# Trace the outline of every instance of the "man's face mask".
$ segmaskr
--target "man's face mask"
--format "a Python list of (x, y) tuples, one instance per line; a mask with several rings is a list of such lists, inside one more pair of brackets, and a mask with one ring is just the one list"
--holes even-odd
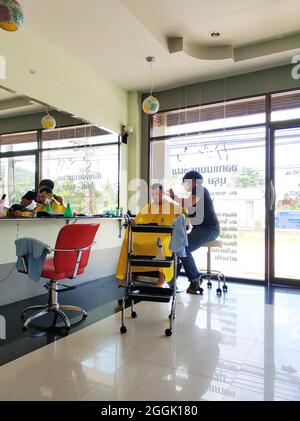
[(24, 208), (29, 211), (33, 211), (36, 207), (36, 203), (33, 199), (30, 205), (29, 203), (29, 205)]
[(190, 192), (192, 189), (192, 180), (188, 179), (184, 179), (183, 182), (183, 186), (185, 190), (185, 191)]
[(186, 191), (190, 193), (193, 192), (193, 194), (197, 194), (199, 196), (203, 189), (202, 184), (203, 186), (203, 179), (199, 179), (195, 180), (194, 184), (193, 181), (194, 180), (186, 179), (184, 180), (183, 181), (183, 186), (185, 190)]

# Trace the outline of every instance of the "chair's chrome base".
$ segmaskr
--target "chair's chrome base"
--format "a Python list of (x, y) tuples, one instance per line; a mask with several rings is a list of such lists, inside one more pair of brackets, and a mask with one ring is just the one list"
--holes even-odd
[[(224, 293), (228, 291), (228, 287), (226, 284), (226, 279), (225, 275), (221, 272), (216, 270), (211, 270), (211, 269), (208, 271), (202, 272), (200, 276), (200, 279), (201, 283), (205, 280), (207, 280), (207, 286), (209, 289), (212, 288), (212, 283), (211, 281), (216, 278), (217, 282), (218, 282), (217, 293), (219, 295), (221, 295), (223, 290)], [(223, 285), (221, 290), (221, 288), (221, 282), (223, 282)]]
[[(71, 324), (67, 316), (63, 310), (68, 311), (75, 311), (80, 312), (82, 316), (82, 320), (87, 317), (87, 313), (82, 308), (73, 306), (65, 305), (52, 306), (44, 305), (45, 306), (39, 305), (41, 306), (34, 306), (26, 308), (23, 312), (21, 317), (24, 321), (23, 326), (24, 329), (27, 329), (29, 325), (33, 320), (38, 318), (48, 313), (54, 312), (55, 316), (55, 324), (59, 315), (63, 320), (67, 329), (71, 329)], [(29, 317), (25, 318), (25, 313), (33, 310), (34, 312)]]
[[(68, 305), (60, 305), (58, 302), (58, 291), (56, 288), (56, 284), (54, 281), (50, 281), (49, 283), (45, 285), (48, 290), (49, 297), (48, 300), (48, 304), (44, 305), (39, 305), (31, 306), (27, 308), (22, 312), (21, 317), (23, 321), (23, 328), (27, 329), (30, 323), (35, 319), (52, 312), (55, 316), (53, 324), (55, 326), (58, 316), (60, 316), (63, 320), (67, 329), (71, 329), (71, 324), (67, 316), (64, 311), (73, 311), (81, 313), (82, 317), (81, 321), (88, 316), (87, 315), (86, 311), (79, 307)], [(34, 311), (31, 315), (26, 318), (25, 315), (29, 311)]]

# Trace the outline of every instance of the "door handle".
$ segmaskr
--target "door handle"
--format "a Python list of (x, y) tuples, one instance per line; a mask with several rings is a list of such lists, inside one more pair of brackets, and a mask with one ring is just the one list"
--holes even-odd
[(269, 184), (270, 188), (270, 195), (269, 206), (269, 210), (272, 211), (274, 207), (276, 198), (276, 194), (274, 185), (272, 180), (271, 179)]

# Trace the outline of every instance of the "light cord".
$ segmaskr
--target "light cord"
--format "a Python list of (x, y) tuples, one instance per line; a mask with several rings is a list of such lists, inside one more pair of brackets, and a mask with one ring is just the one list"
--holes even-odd
[(152, 68), (153, 63), (151, 61), (150, 66), (152, 67), (150, 67), (151, 83), (151, 87), (150, 96), (152, 96), (154, 86), (153, 79), (153, 66)]

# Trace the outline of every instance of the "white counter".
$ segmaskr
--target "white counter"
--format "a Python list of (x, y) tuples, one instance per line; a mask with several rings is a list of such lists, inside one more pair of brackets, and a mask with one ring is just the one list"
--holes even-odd
[(29, 280), (27, 276), (19, 273), (15, 269), (6, 280), (3, 280), (10, 271), (15, 265), (16, 260), (15, 247), (15, 242), (16, 238), (29, 237), (39, 239), (54, 248), (59, 230), (67, 223), (74, 223), (78, 224), (87, 223), (99, 223), (100, 227), (95, 238), (96, 244), (93, 246), (88, 266), (83, 274), (74, 280), (64, 280), (62, 283), (72, 285), (91, 281), (106, 276), (113, 275), (115, 271), (121, 245), (120, 230), (122, 218), (90, 217), (68, 218), (38, 218), (0, 219), (0, 306), (35, 296), (45, 294), (46, 290), (42, 286), (47, 282), (42, 277), (39, 283)]

